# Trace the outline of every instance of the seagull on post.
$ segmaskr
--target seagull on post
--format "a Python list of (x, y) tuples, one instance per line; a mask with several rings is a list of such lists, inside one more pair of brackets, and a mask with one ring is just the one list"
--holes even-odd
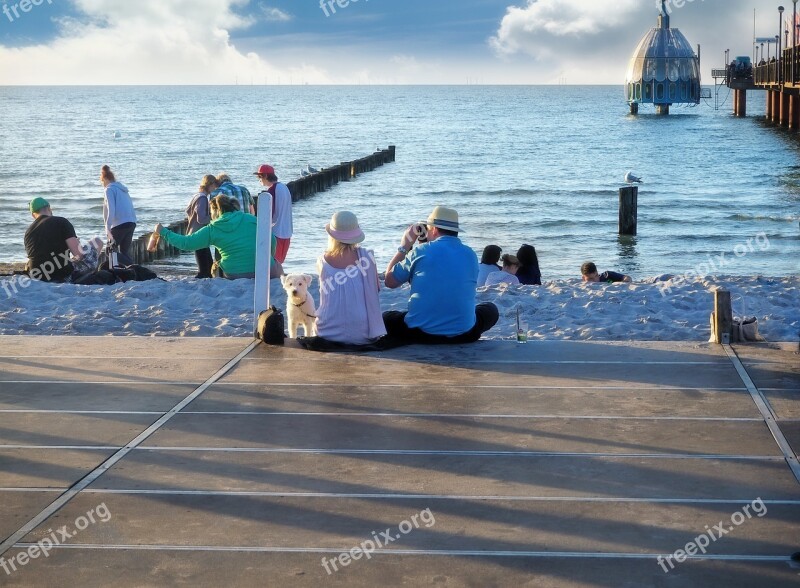
[(624, 179), (625, 183), (630, 185), (643, 183), (642, 179), (634, 175), (632, 171), (628, 171), (625, 175)]

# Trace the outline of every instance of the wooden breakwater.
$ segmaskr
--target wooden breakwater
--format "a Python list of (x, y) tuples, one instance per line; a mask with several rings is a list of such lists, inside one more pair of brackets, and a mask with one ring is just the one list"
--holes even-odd
[[(287, 186), (291, 192), (293, 202), (303, 200), (331, 188), (341, 182), (349, 181), (359, 175), (372, 171), (381, 166), (395, 161), (396, 147), (391, 145), (386, 149), (381, 149), (370, 155), (355, 160), (343, 162), (336, 166), (324, 168), (317, 172), (301, 178), (288, 182)], [(152, 233), (147, 233), (132, 242), (132, 255), (134, 263), (143, 265), (153, 261), (181, 255), (182, 251), (177, 248), (166, 243), (163, 239), (159, 240), (158, 249), (153, 252), (147, 251), (147, 245)], [(167, 225), (168, 230), (185, 235), (188, 228), (188, 219)]]

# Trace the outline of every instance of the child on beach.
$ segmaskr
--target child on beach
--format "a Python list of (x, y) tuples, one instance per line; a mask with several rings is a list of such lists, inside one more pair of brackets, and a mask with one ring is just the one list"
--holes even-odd
[(489, 274), (500, 271), (501, 268), (498, 264), (502, 250), (498, 245), (487, 245), (484, 249), (479, 267), (477, 286), (480, 287), (486, 286), (486, 280)]
[(631, 277), (623, 274), (611, 271), (606, 271), (600, 274), (596, 266), (593, 262), (586, 262), (581, 266), (581, 271), (583, 282), (599, 283), (600, 282), (605, 283), (632, 282)]
[(498, 284), (517, 285), (521, 283), (516, 274), (520, 268), (520, 263), (517, 257), (509, 254), (502, 256), (503, 265), (502, 270), (491, 273), (487, 278), (486, 283), (487, 286), (500, 285)]

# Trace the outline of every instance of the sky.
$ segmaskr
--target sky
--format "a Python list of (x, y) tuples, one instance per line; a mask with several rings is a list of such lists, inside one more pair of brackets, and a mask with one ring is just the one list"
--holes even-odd
[[(0, 85), (351, 84), (623, 84), (628, 59), (642, 36), (657, 21), (657, 0), (114, 0), (0, 0)], [(672, 26), (681, 30), (693, 45), (701, 44), (704, 81), (711, 84), (710, 68), (722, 66), (725, 49), (736, 55), (752, 55), (754, 9), (757, 17), (757, 36), (774, 36), (779, 30), (778, 4), (770, 0), (670, 0)]]

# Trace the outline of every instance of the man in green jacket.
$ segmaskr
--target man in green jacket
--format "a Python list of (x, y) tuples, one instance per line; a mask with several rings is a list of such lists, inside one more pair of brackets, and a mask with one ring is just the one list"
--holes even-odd
[[(211, 223), (191, 235), (181, 235), (171, 231), (159, 223), (154, 230), (169, 244), (182, 250), (191, 251), (211, 246), (219, 250), (221, 257), (219, 264), (223, 277), (228, 279), (255, 278), (257, 230), (257, 220), (255, 216), (241, 212), (230, 198), (219, 196), (211, 200)], [(271, 277), (279, 277), (283, 272), (273, 259)], [(272, 235), (272, 255), (274, 256), (276, 245), (275, 235)]]

